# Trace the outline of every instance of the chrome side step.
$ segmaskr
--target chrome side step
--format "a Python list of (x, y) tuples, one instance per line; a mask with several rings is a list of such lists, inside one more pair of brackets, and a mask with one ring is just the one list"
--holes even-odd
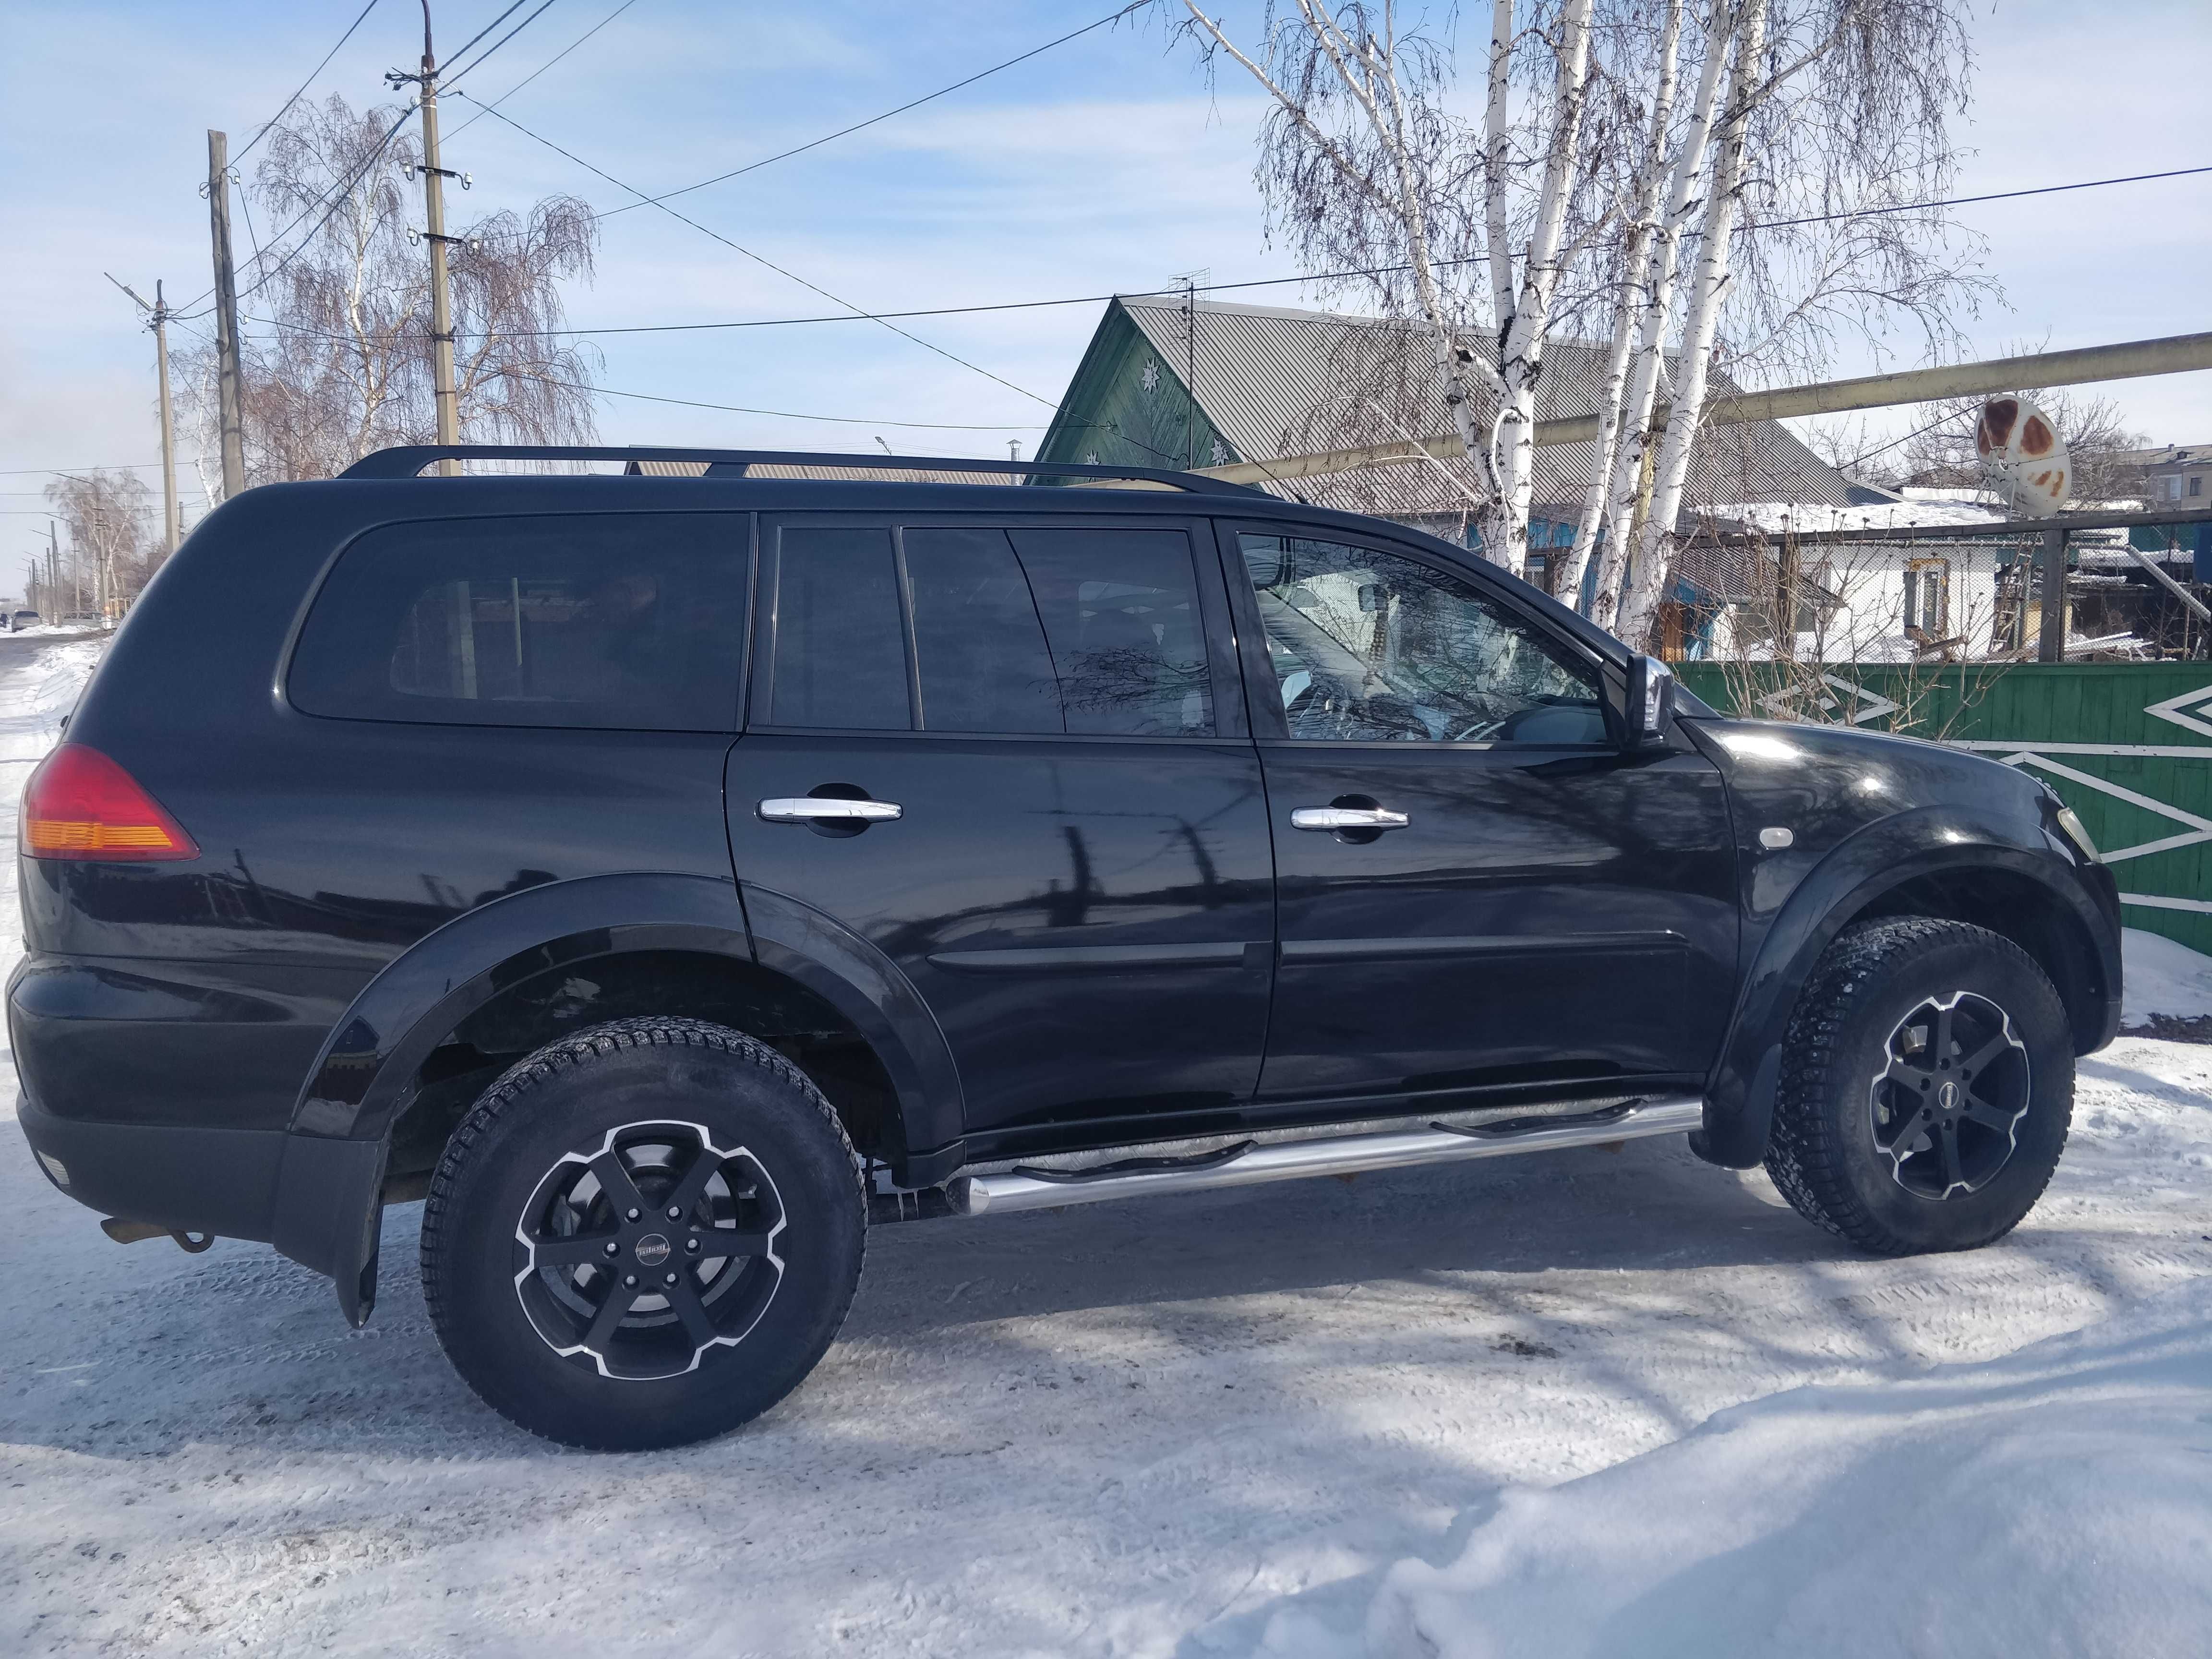
[(1148, 1194), (1184, 1192), (1600, 1145), (1698, 1129), (1703, 1122), (1703, 1101), (1695, 1097), (1634, 1100), (1607, 1110), (1565, 1119), (1525, 1119), (1480, 1129), (1447, 1127), (1244, 1145), (1180, 1164), (1152, 1159), (1153, 1167), (1137, 1170), (1110, 1166), (1093, 1171), (1031, 1171), (1018, 1168), (1004, 1172), (954, 1176), (945, 1192), (952, 1213), (969, 1216), (1003, 1213)]

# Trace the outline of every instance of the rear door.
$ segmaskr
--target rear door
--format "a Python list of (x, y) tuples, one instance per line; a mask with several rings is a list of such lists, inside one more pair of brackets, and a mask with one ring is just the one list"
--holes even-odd
[[(1255, 526), (1226, 531), (1225, 566), (1240, 583), (1250, 702), (1269, 796), (1279, 877), (1280, 959), (1261, 1098), (1265, 1103), (1528, 1088), (1575, 1091), (1704, 1072), (1711, 1062), (1731, 996), (1735, 945), (1733, 842), (1720, 775), (1686, 743), (1660, 753), (1624, 753), (1613, 740), (1601, 663), (1577, 641), (1519, 610), (1505, 591), (1405, 545)], [(1329, 828), (1345, 813), (1383, 816), (1381, 827)]]
[[(1244, 1104), (1255, 1085), (1267, 1020), (1273, 896), (1267, 816), (1215, 558), (1194, 559), (1193, 525), (1170, 520), (1012, 521), (798, 514), (763, 520), (759, 629), (749, 728), (728, 760), (727, 814), (738, 876), (824, 912), (890, 957), (936, 1016), (962, 1074), (971, 1138), (1020, 1131), (1112, 1136), (1134, 1115), (1202, 1114)], [(802, 799), (874, 800), (878, 818), (805, 822)]]

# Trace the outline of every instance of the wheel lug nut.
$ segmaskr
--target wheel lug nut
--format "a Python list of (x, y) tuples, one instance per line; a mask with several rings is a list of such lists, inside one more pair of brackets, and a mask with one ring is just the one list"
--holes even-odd
[(627, 1211), (627, 1219), (635, 1222), (641, 1218), (641, 1211), (634, 1207)]
[(694, 1238), (687, 1241), (687, 1249), (695, 1253), (700, 1249), (700, 1244), (697, 1239)]
[(678, 1280), (678, 1275), (672, 1272), (665, 1275), (665, 1283), (670, 1285), (674, 1285)]
[(624, 1283), (627, 1287), (635, 1287), (638, 1284), (638, 1278), (634, 1274), (625, 1276)]
[(682, 1212), (679, 1208), (671, 1207), (667, 1212), (667, 1218), (672, 1221), (680, 1220)]
[(610, 1241), (604, 1248), (605, 1255), (611, 1258), (618, 1254), (618, 1245)]

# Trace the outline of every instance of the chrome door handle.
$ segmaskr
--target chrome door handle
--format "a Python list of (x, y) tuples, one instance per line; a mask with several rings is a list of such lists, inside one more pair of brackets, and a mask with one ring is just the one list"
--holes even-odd
[(762, 799), (757, 805), (758, 817), (768, 823), (810, 823), (823, 821), (859, 821), (873, 822), (897, 820), (903, 817), (902, 805), (870, 799), (859, 800), (809, 796), (796, 798), (773, 798)]
[(1408, 815), (1384, 808), (1358, 808), (1329, 806), (1294, 809), (1291, 815), (1291, 827), (1303, 830), (1334, 832), (1350, 830), (1389, 830), (1408, 826)]

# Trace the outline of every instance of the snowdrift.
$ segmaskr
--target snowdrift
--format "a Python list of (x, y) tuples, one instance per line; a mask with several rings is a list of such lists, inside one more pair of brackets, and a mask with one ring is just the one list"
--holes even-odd
[(1291, 1656), (1437, 1655), (1442, 1659), (1631, 1655), (1644, 1659), (1786, 1653), (1802, 1659), (2132, 1655), (2201, 1651), (2212, 1622), (2212, 1284), (2198, 1283), (2111, 1321), (1989, 1364), (1949, 1368), (1873, 1387), (1800, 1389), (1721, 1413), (1674, 1444), (1552, 1490), (1508, 1489), (1449, 1565), (1403, 1560), (1387, 1571), (1358, 1629), (1331, 1631), (1324, 1620), (1285, 1608), (1266, 1628), (1259, 1651)]

